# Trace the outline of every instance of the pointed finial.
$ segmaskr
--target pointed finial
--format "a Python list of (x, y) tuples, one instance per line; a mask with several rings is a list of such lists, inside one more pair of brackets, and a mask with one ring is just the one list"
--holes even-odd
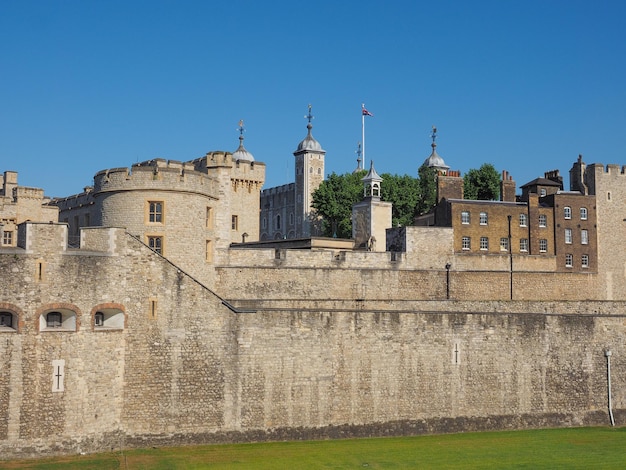
[(437, 130), (436, 126), (433, 125), (431, 134), (432, 142), (431, 146), (433, 149), (434, 150), (437, 145), (436, 142), (437, 134)]
[(356, 152), (355, 152), (357, 155), (357, 166), (353, 173), (363, 170), (362, 161), (361, 154), (362, 156), (361, 142), (358, 142), (358, 146)]
[(243, 134), (245, 130), (244, 126), (244, 122), (243, 119), (241, 119), (238, 124), (238, 129), (240, 133), (239, 139), (240, 141), (240, 145), (242, 145), (244, 139)]
[(314, 117), (312, 114), (312, 106), (310, 103), (308, 106), (308, 114), (304, 116), (308, 121), (307, 129), (311, 129), (312, 127), (311, 121), (315, 118)]

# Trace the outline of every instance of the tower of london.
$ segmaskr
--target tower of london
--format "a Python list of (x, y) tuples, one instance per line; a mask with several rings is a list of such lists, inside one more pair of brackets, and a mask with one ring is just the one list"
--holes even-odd
[[(3, 458), (104, 451), (144, 446), (282, 439), (307, 439), (540, 427), (608, 424), (610, 411), (619, 425), (626, 421), (626, 213), (625, 167), (573, 161), (568, 191), (556, 169), (516, 189), (513, 177), (503, 170), (500, 201), (464, 200), (462, 176), (437, 158), (437, 207), (410, 226), (390, 227), (390, 204), (380, 198), (381, 179), (373, 165), (364, 179), (364, 198), (352, 209), (356, 223), (352, 239), (321, 238), (310, 198), (323, 179), (325, 150), (313, 137), (310, 108), (306, 135), (295, 149), (294, 183), (264, 190), (266, 167), (240, 133), (238, 148), (232, 152), (215, 150), (185, 161), (155, 159), (97, 172), (82, 193), (49, 200), (42, 189), (19, 186), (17, 172), (5, 170), (2, 177), (0, 266), (5, 274), (0, 285), (0, 453)], [(607, 351), (612, 353), (612, 409), (608, 410)]]

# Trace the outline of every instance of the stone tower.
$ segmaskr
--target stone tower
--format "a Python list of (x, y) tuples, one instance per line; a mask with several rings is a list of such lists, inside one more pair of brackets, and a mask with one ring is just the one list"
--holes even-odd
[(386, 251), (386, 229), (391, 228), (392, 220), (392, 203), (381, 201), (381, 186), (382, 178), (377, 174), (372, 160), (369, 172), (362, 180), (364, 184), (364, 197), (362, 201), (354, 205), (352, 211), (352, 229), (356, 249), (365, 249), (369, 251)]
[(313, 192), (318, 188), (324, 178), (324, 168), (325, 152), (320, 145), (313, 137), (311, 131), (313, 127), (311, 123), (313, 117), (311, 113), (311, 105), (309, 105), (307, 118), (308, 122), (307, 127), (308, 131), (307, 135), (300, 143), (294, 153), (295, 159), (295, 191), (296, 199), (295, 203), (296, 231), (299, 237), (304, 238), (319, 235), (320, 231), (317, 223), (318, 220), (311, 206)]

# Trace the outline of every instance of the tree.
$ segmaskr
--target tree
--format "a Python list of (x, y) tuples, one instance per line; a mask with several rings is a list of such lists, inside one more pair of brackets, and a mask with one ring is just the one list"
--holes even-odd
[[(322, 232), (324, 236), (346, 238), (352, 238), (352, 206), (363, 199), (363, 184), (361, 180), (367, 172), (362, 172), (339, 175), (332, 173), (321, 184), (313, 194), (312, 205), (322, 218)], [(421, 195), (420, 183), (418, 179), (407, 175), (402, 176), (387, 174), (382, 174), (381, 199), (392, 203), (392, 225), (411, 225), (420, 205)]]
[(352, 206), (357, 202), (361, 200), (363, 196), (363, 184), (361, 180), (365, 174), (365, 170), (355, 173), (350, 173), (339, 175), (333, 172), (320, 185), (314, 192), (312, 198), (312, 206), (323, 219), (322, 226), (323, 235), (329, 237), (352, 238), (352, 225), (351, 221), (352, 211)]
[(421, 193), (419, 184), (419, 180), (408, 175), (398, 176), (400, 175), (382, 174), (383, 180), (381, 184), (381, 199), (392, 203), (392, 226), (401, 226), (412, 225), (416, 212)]
[(464, 176), (464, 199), (473, 200), (498, 200), (500, 193), (500, 175), (492, 164), (485, 163), (478, 169), (470, 169)]
[(436, 204), (436, 171), (435, 169), (424, 164), (418, 169), (419, 183), (419, 188), (420, 190), (418, 202), (416, 209), (416, 215), (421, 215), (429, 212)]

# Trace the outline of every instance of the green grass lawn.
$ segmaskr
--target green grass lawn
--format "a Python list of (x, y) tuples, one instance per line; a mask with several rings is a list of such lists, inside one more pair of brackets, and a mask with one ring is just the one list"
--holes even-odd
[(626, 468), (626, 428), (594, 427), (500, 432), (470, 433), (392, 438), (285, 442), (200, 446), (125, 451), (121, 452), (40, 460), (0, 461), (0, 469), (144, 469), (148, 470), (195, 469), (389, 469), (507, 469), (621, 469)]

